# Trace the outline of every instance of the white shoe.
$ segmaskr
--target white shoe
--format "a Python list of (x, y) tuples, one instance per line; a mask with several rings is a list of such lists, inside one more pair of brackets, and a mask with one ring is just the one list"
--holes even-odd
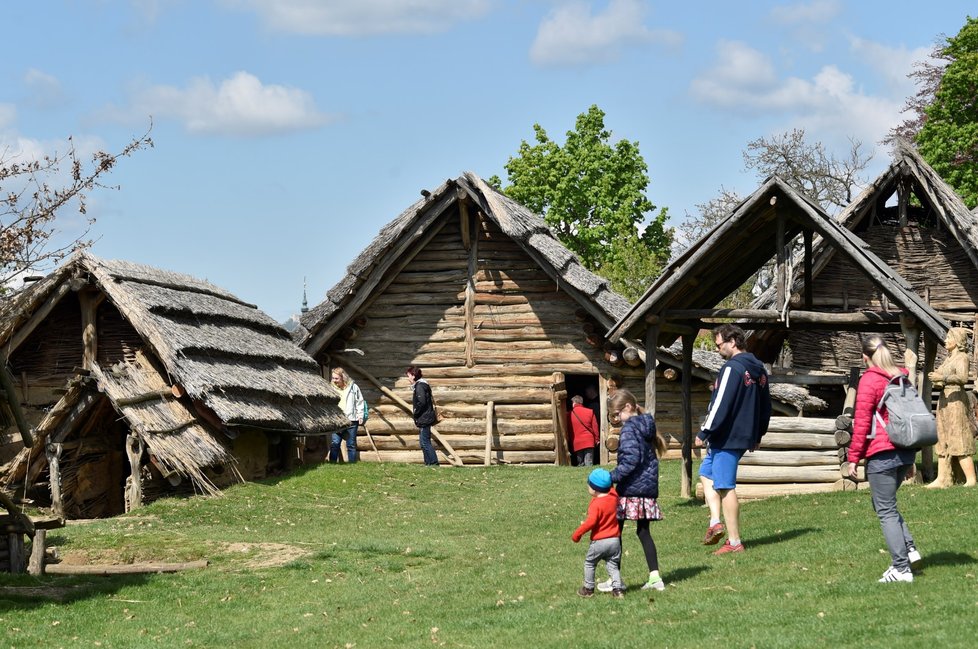
[(922, 558), (920, 552), (913, 546), (908, 547), (908, 559), (911, 565), (914, 566), (921, 562)]
[[(600, 592), (611, 593), (613, 590), (612, 580), (609, 578), (607, 581), (596, 583), (596, 589)], [(620, 590), (624, 591), (627, 590), (626, 586), (623, 583)]]
[(642, 590), (649, 590), (664, 591), (666, 587), (664, 582), (661, 577), (652, 582), (651, 578), (647, 583), (642, 586)]
[(881, 583), (900, 582), (913, 582), (913, 575), (910, 570), (902, 571), (898, 570), (891, 565), (883, 574), (881, 578), (877, 581)]

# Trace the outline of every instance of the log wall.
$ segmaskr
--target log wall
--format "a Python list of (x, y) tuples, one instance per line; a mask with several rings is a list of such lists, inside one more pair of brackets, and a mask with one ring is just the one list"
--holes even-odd
[[(490, 449), (491, 461), (513, 463), (554, 463), (558, 460), (552, 401), (554, 374), (621, 376), (625, 386), (640, 396), (644, 391), (643, 368), (608, 362), (600, 340), (594, 346), (594, 332), (602, 330), (558, 284), (552, 280), (522, 248), (490, 222), (472, 216), (470, 249), (466, 250), (458, 211), (445, 216), (440, 230), (353, 319), (360, 326), (348, 327), (328, 347), (322, 365), (343, 366), (345, 356), (410, 404), (412, 392), (404, 372), (409, 365), (421, 366), (443, 420), (436, 428), (447, 439), (465, 463), (484, 464), (486, 454), (487, 403), (493, 402)], [(377, 453), (362, 431), (357, 445), (362, 460), (421, 462), (417, 430), (410, 415), (377, 388), (371, 380), (346, 367), (366, 396), (371, 409), (368, 425)], [(664, 382), (660, 416), (664, 429), (680, 438), (679, 382)], [(703, 391), (701, 401), (704, 409), (710, 393)], [(446, 461), (443, 450), (436, 444), (442, 462)], [(363, 353), (343, 352), (353, 347)]]

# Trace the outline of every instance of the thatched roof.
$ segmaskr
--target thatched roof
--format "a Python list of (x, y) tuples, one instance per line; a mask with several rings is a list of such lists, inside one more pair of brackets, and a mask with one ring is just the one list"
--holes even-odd
[[(712, 308), (754, 275), (767, 261), (776, 256), (778, 221), (782, 217), (785, 243), (806, 230), (820, 236), (824, 244), (850, 259), (854, 267), (862, 271), (876, 282), (883, 293), (899, 308), (916, 317), (921, 326), (932, 335), (942, 339), (949, 327), (948, 323), (915, 292), (907, 281), (867, 248), (865, 243), (830, 217), (815, 202), (775, 176), (768, 179), (723, 220), (670, 264), (636, 304), (610, 329), (609, 338), (615, 340), (624, 337), (637, 338), (645, 333), (645, 317), (673, 309)], [(658, 341), (661, 346), (671, 344), (678, 335), (662, 330)]]
[(190, 398), (195, 408), (209, 410), (224, 427), (249, 427), (307, 435), (327, 433), (348, 424), (337, 405), (338, 393), (320, 374), (316, 362), (292, 343), (287, 332), (266, 314), (218, 286), (190, 276), (123, 261), (104, 260), (88, 253), (76, 254), (58, 270), (9, 299), (0, 306), (0, 345), (10, 345), (22, 328), (72, 290), (87, 284), (101, 291), (139, 335), (171, 385), (177, 385)]
[(601, 324), (608, 327), (626, 312), (629, 302), (613, 291), (608, 281), (587, 270), (572, 252), (560, 243), (541, 217), (492, 188), (474, 173), (467, 172), (457, 178), (448, 180), (383, 227), (375, 238), (348, 267), (346, 276), (327, 292), (326, 299), (301, 317), (301, 326), (292, 334), (297, 343), (314, 356), (321, 351), (337, 331), (350, 322), (366, 298), (365, 288), (372, 290), (397, 260), (419, 251), (410, 244), (421, 238), (427, 228), (442, 214), (460, 200), (469, 199), (507, 235), (511, 238), (564, 290), (569, 294)]
[[(840, 213), (836, 220), (843, 230), (852, 231), (871, 215), (879, 201), (893, 195), (900, 183), (907, 183), (919, 199), (923, 202), (959, 243), (970, 261), (978, 269), (978, 208), (970, 212), (963, 201), (923, 159), (911, 145), (901, 141), (895, 148), (890, 166), (883, 172)], [(817, 277), (820, 270), (826, 267), (836, 252), (835, 248), (822, 239), (813, 242), (813, 276)], [(775, 293), (773, 289), (768, 289), (754, 301), (754, 308), (772, 308), (775, 302)], [(792, 292), (801, 291), (804, 278), (799, 276), (794, 279)]]

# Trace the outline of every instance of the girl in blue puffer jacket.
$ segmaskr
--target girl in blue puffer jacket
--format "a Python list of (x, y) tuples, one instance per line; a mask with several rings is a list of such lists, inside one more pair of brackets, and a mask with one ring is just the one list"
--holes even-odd
[(660, 575), (656, 547), (650, 532), (649, 522), (662, 519), (662, 512), (657, 502), (658, 492), (659, 458), (666, 451), (667, 445), (665, 439), (657, 433), (654, 418), (639, 407), (633, 394), (620, 388), (609, 401), (609, 416), (620, 419), (622, 426), (617, 454), (617, 467), (610, 473), (619, 497), (617, 513), (620, 521), (635, 520), (637, 527), (636, 531), (643, 548), (649, 571), (648, 582), (641, 588), (646, 589), (665, 590), (665, 585)]

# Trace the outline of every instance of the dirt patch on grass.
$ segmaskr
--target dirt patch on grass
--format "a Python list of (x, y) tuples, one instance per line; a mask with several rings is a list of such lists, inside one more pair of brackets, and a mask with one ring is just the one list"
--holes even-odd
[[(229, 555), (234, 563), (249, 568), (264, 568), (281, 566), (309, 554), (308, 550), (297, 546), (279, 543), (254, 543), (239, 542), (235, 543), (220, 543), (221, 553)], [(235, 557), (240, 557), (241, 561), (236, 560)]]

